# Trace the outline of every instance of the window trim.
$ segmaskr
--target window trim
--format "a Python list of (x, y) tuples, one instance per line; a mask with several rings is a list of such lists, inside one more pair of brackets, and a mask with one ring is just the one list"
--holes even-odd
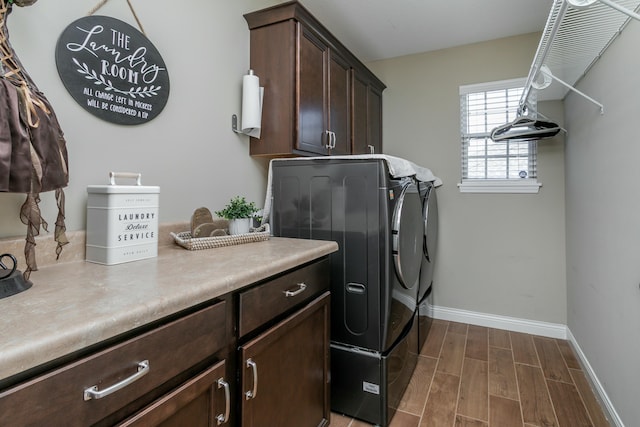
[(464, 85), (459, 85), (459, 95), (466, 95), (471, 93), (492, 91), (495, 90), (501, 90), (510, 87), (516, 87), (520, 86), (525, 87), (527, 79), (525, 78), (514, 78), (516, 79), (511, 79), (489, 82)]
[[(461, 182), (457, 184), (461, 193), (511, 193), (532, 194), (539, 193), (539, 188), (543, 185), (535, 178), (511, 179), (465, 179), (459, 178)], [(471, 93), (482, 92), (505, 89), (511, 87), (525, 86), (526, 82), (526, 78), (514, 78), (505, 80), (465, 85), (459, 85), (459, 96), (467, 95)]]
[(461, 193), (514, 193), (531, 194), (538, 193), (542, 184), (537, 181), (537, 179), (483, 179), (475, 179), (471, 180), (462, 180), (462, 182), (457, 184)]

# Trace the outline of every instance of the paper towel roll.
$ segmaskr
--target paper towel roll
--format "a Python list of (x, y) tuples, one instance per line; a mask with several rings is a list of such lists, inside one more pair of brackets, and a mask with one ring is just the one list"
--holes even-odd
[(263, 90), (260, 86), (258, 76), (254, 75), (251, 69), (248, 75), (243, 76), (242, 114), (242, 118), (241, 129), (243, 133), (256, 138), (260, 138)]

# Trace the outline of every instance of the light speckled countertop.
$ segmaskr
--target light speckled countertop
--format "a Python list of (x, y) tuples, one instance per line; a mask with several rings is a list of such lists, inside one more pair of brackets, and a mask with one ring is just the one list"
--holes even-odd
[(189, 251), (177, 246), (161, 247), (157, 258), (116, 265), (108, 266), (79, 261), (44, 267), (31, 275), (32, 288), (19, 294), (0, 300), (0, 380), (4, 379), (164, 317), (235, 290), (336, 251), (338, 247), (335, 242), (280, 238), (271, 238), (266, 241), (199, 251)]

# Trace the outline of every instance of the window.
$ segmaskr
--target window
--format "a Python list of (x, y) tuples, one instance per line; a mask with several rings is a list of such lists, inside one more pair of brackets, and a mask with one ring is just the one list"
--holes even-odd
[(516, 119), (520, 98), (524, 88), (525, 78), (465, 86), (460, 86), (462, 181), (459, 185), (461, 192), (508, 192), (523, 193), (538, 192), (540, 185), (537, 181), (536, 140), (524, 141), (494, 142), (490, 136), (492, 129), (510, 122)]

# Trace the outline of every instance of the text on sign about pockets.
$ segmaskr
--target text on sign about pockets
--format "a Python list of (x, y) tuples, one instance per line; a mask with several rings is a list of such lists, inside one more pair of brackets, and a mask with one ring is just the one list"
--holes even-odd
[(56, 47), (56, 63), (59, 74), (65, 86), (74, 99), (87, 111), (100, 118), (117, 124), (132, 125), (145, 123), (156, 117), (166, 104), (169, 92), (169, 78), (166, 66), (159, 52), (147, 37), (135, 28), (124, 22), (111, 17), (94, 15), (81, 18), (70, 24), (61, 34)]

